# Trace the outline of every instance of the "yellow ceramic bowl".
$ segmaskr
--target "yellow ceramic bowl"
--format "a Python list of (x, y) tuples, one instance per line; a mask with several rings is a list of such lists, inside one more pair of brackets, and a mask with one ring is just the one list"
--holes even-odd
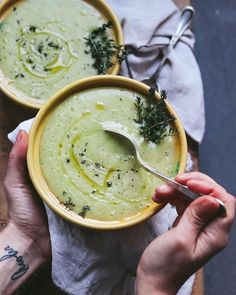
[[(112, 29), (113, 31), (113, 38), (116, 45), (119, 46), (124, 44), (122, 31), (121, 26), (118, 19), (110, 7), (106, 3), (105, 1), (101, 0), (96, 1), (90, 0), (82, 0), (95, 8), (104, 18), (104, 22), (108, 21), (112, 21), (113, 25)], [(35, 109), (41, 109), (42, 103), (36, 101), (36, 99), (25, 98), (16, 91), (11, 90), (8, 84), (8, 80), (4, 75), (0, 67), (0, 90), (5, 93), (8, 97), (18, 104), (25, 107)], [(19, 0), (3, 0), (0, 4), (0, 24), (6, 19), (9, 14), (14, 13), (14, 7), (18, 7), (21, 3), (26, 2)], [(119, 72), (120, 66), (117, 60), (114, 60), (114, 67), (110, 68), (107, 74), (115, 75)], [(65, 10), (66, 13), (66, 7)]]
[[(60, 204), (59, 200), (55, 197), (45, 181), (40, 167), (39, 154), (39, 149), (41, 137), (48, 120), (52, 114), (53, 110), (69, 97), (74, 94), (82, 91), (99, 87), (117, 87), (133, 91), (142, 95), (146, 95), (149, 88), (144, 84), (131, 79), (119, 76), (96, 76), (87, 78), (71, 84), (60, 91), (44, 106), (40, 110), (35, 119), (32, 127), (30, 131), (28, 152), (27, 159), (28, 167), (31, 179), (38, 193), (47, 205), (60, 216), (66, 220), (79, 225), (95, 229), (99, 229), (106, 230), (124, 228), (141, 222), (153, 215), (162, 208), (159, 204), (153, 203), (150, 207), (142, 209), (137, 215), (125, 219), (113, 221), (99, 221), (80, 217), (79, 215), (69, 210), (64, 206)], [(177, 115), (171, 106), (167, 103), (168, 110), (176, 117), (175, 123), (178, 130), (177, 140), (175, 140), (178, 159), (180, 164), (179, 169), (179, 173), (184, 172), (186, 164), (187, 152), (187, 146), (185, 134), (183, 127)], [(159, 99), (159, 94), (156, 92), (156, 98)]]

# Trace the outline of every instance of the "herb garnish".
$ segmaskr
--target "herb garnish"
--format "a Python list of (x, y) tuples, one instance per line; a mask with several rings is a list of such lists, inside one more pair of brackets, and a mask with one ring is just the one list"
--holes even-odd
[(111, 187), (112, 185), (112, 181), (107, 181), (107, 187)]
[(1, 30), (3, 26), (3, 22), (0, 22), (0, 28)]
[(155, 98), (155, 89), (150, 88), (148, 92), (147, 99), (145, 100), (140, 97), (137, 97), (135, 103), (135, 107), (137, 111), (137, 118), (133, 120), (139, 124), (140, 133), (144, 138), (145, 141), (150, 141), (158, 144), (161, 140), (167, 136), (174, 135), (178, 132), (177, 128), (170, 126), (176, 119), (174, 115), (169, 113), (168, 109), (167, 109), (165, 101), (167, 97), (167, 91), (162, 90), (160, 94), (160, 99), (158, 102)]
[(37, 27), (33, 25), (32, 24), (29, 28), (29, 31), (32, 32), (36, 32)]
[(82, 211), (77, 215), (79, 215), (83, 218), (85, 218), (85, 216), (88, 210), (89, 212), (90, 208), (88, 205), (86, 205), (82, 207)]
[(25, 77), (24, 74), (20, 73), (19, 73), (15, 75), (15, 78), (24, 78)]
[(48, 45), (50, 47), (55, 49), (59, 49), (59, 45), (53, 42), (49, 42)]
[(115, 56), (120, 64), (127, 56), (127, 55), (131, 53), (131, 49), (124, 45), (119, 46), (115, 45), (114, 40), (109, 37), (106, 33), (107, 29), (111, 29), (113, 24), (109, 21), (91, 32), (87, 38), (83, 38), (86, 40), (87, 50), (85, 50), (85, 54), (91, 54), (94, 61), (93, 67), (97, 70), (98, 74), (104, 74), (114, 65), (112, 60)]
[(99, 163), (95, 162), (95, 166), (98, 168), (102, 167), (101, 166)]
[(73, 207), (76, 205), (72, 202), (71, 197), (69, 197), (67, 201), (64, 202), (64, 205), (67, 207)]
[(38, 46), (37, 51), (41, 54), (43, 52), (44, 46), (42, 43), (42, 41)]
[(33, 62), (32, 58), (29, 57), (26, 61), (27, 63), (32, 64)]

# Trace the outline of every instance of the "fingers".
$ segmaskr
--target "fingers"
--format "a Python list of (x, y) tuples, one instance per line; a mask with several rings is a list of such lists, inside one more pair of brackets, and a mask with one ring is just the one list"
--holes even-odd
[[(234, 210), (235, 210), (233, 202), (229, 202), (229, 195), (224, 188), (214, 181), (213, 179), (206, 175), (198, 172), (191, 172), (193, 173), (188, 173), (180, 175), (176, 177), (176, 181), (182, 184), (187, 186), (192, 191), (200, 193), (204, 195), (209, 195), (217, 198), (223, 201), (224, 203), (227, 202), (227, 207), (226, 205), (227, 213), (230, 220), (234, 214)], [(179, 192), (167, 185), (162, 185), (156, 189), (155, 193), (153, 196), (153, 201), (160, 203), (169, 203), (174, 206), (176, 206), (178, 214), (182, 214), (184, 210), (189, 204), (192, 200), (187, 200), (185, 196)]]
[(179, 215), (183, 214), (184, 211), (191, 201), (186, 199), (186, 197), (184, 196), (179, 192), (167, 185), (164, 185), (157, 187), (153, 196), (152, 197), (153, 201), (159, 203), (164, 204), (169, 203), (173, 206), (175, 206), (178, 214)]
[(16, 142), (13, 146), (9, 156), (9, 158), (6, 177), (4, 182), (6, 189), (10, 189), (12, 186), (24, 184), (25, 180), (25, 176), (27, 173), (26, 162), (26, 158), (28, 143), (28, 136), (26, 132), (22, 131), (21, 130), (18, 134)]
[(227, 212), (226, 216), (218, 216), (219, 205), (215, 198), (211, 196), (204, 196), (199, 198), (191, 203), (187, 208), (184, 213), (178, 221), (176, 228), (180, 236), (184, 237), (184, 240), (193, 245), (195, 244), (196, 253), (198, 252), (200, 256), (205, 257), (209, 257), (215, 254), (221, 250), (227, 245), (229, 233), (234, 218), (235, 212), (235, 198), (231, 195), (224, 191), (221, 195), (217, 195), (219, 199), (224, 199), (224, 203)]
[(186, 173), (179, 175), (176, 176), (175, 180), (180, 183), (184, 185), (187, 185), (187, 182), (191, 180), (197, 180), (214, 185), (215, 185), (222, 188), (224, 190), (226, 190), (215, 181), (210, 177), (202, 173), (198, 172), (189, 172), (191, 173)]
[(173, 200), (179, 199), (182, 200), (186, 200), (186, 197), (181, 193), (168, 185), (162, 185), (158, 187), (157, 187), (153, 196), (152, 197), (154, 201), (159, 203), (166, 202), (164, 203), (170, 202)]
[[(226, 209), (226, 215), (224, 216), (220, 216), (217, 218), (212, 226), (212, 229), (217, 232), (218, 231), (219, 232), (220, 231), (228, 233), (232, 225), (235, 214), (235, 205), (236, 207), (235, 197), (225, 191), (226, 192), (221, 192), (220, 194), (216, 195), (216, 197), (224, 202), (224, 205)], [(215, 228), (213, 228), (213, 226), (215, 223)]]
[[(226, 190), (207, 175), (197, 172), (190, 172), (192, 173), (188, 173), (176, 176), (176, 181), (182, 184), (187, 186), (192, 191), (200, 193), (204, 195), (211, 195), (216, 197), (223, 192), (226, 192)], [(186, 198), (183, 194), (179, 192), (167, 185), (164, 185), (157, 187), (153, 196), (153, 201), (160, 203), (164, 203), (163, 202), (167, 203), (168, 202), (172, 204), (174, 200), (178, 199), (182, 200), (186, 200)]]
[(189, 205), (185, 211), (179, 222), (177, 226), (180, 232), (187, 237), (191, 239), (196, 239), (199, 234), (205, 227), (217, 214), (219, 209), (219, 205), (215, 198), (208, 196), (202, 196), (204, 197), (200, 197)]
[[(219, 250), (217, 245), (211, 241), (216, 238), (220, 238), (220, 230), (218, 229), (215, 231), (213, 239), (211, 234), (209, 234), (208, 228), (218, 215), (219, 205), (213, 197), (207, 196), (203, 196), (192, 202), (186, 209), (182, 216), (181, 216), (176, 220), (174, 225), (177, 236), (179, 236), (182, 242), (185, 245), (187, 253), (189, 251), (193, 253), (193, 254), (202, 258), (205, 258), (212, 254), (212, 252), (216, 253), (216, 249)], [(199, 250), (198, 244), (201, 243), (205, 245)]]
[[(191, 182), (192, 180), (201, 181), (202, 183), (206, 183), (214, 185), (223, 188), (214, 181), (213, 179), (206, 175), (199, 172), (190, 172), (192, 173), (187, 173), (176, 176), (175, 180), (180, 183), (187, 186), (192, 184)], [(169, 186), (167, 185), (158, 186), (153, 197), (153, 200), (157, 202), (164, 202), (162, 201), (169, 202), (173, 197), (176, 198), (176, 197), (180, 198), (185, 199), (182, 194), (177, 191)], [(193, 185), (192, 187), (197, 191), (200, 187), (201, 186), (198, 187)]]
[[(204, 178), (198, 178), (201, 180), (193, 180), (191, 179), (186, 181), (187, 186), (193, 191), (196, 192), (200, 193), (204, 195), (211, 196), (219, 199), (223, 202), (226, 209), (226, 222), (221, 221), (221, 225), (222, 227), (225, 222), (225, 229), (226, 231), (230, 227), (235, 214), (235, 198), (231, 195), (221, 186), (216, 183), (211, 181), (205, 183), (202, 179)], [(229, 223), (228, 227), (227, 223)]]

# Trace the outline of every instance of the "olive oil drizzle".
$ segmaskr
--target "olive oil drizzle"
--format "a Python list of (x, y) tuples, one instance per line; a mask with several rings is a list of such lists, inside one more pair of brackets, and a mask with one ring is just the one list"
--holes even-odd
[(20, 30), (20, 37), (16, 41), (19, 48), (19, 59), (22, 59), (24, 67), (27, 73), (39, 78), (52, 78), (59, 79), (63, 76), (65, 71), (70, 67), (72, 63), (74, 58), (78, 58), (77, 54), (74, 53), (72, 49), (69, 41), (60, 34), (47, 29), (41, 29), (36, 26), (30, 26)]

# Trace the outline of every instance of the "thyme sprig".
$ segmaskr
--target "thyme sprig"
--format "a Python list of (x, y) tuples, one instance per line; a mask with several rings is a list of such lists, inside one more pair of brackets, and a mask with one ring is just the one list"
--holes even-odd
[(160, 94), (160, 99), (159, 101), (155, 99), (155, 90), (150, 87), (146, 100), (138, 96), (134, 104), (137, 111), (137, 118), (133, 120), (139, 124), (140, 133), (144, 138), (145, 141), (150, 141), (156, 143), (158, 143), (167, 136), (174, 135), (178, 132), (177, 128), (170, 125), (176, 120), (174, 115), (169, 113), (168, 109), (167, 109), (165, 101), (167, 97), (167, 91), (162, 90)]
[(121, 65), (123, 60), (127, 57), (127, 55), (131, 53), (131, 49), (127, 46), (124, 45), (118, 46), (115, 44), (114, 40), (109, 37), (107, 33), (107, 30), (112, 28), (113, 25), (111, 21), (109, 21), (91, 32), (87, 38), (83, 38), (87, 41), (86, 42), (87, 49), (85, 51), (86, 54), (90, 54), (94, 60), (93, 67), (97, 70), (98, 74), (104, 74), (114, 65), (113, 58), (116, 58)]

